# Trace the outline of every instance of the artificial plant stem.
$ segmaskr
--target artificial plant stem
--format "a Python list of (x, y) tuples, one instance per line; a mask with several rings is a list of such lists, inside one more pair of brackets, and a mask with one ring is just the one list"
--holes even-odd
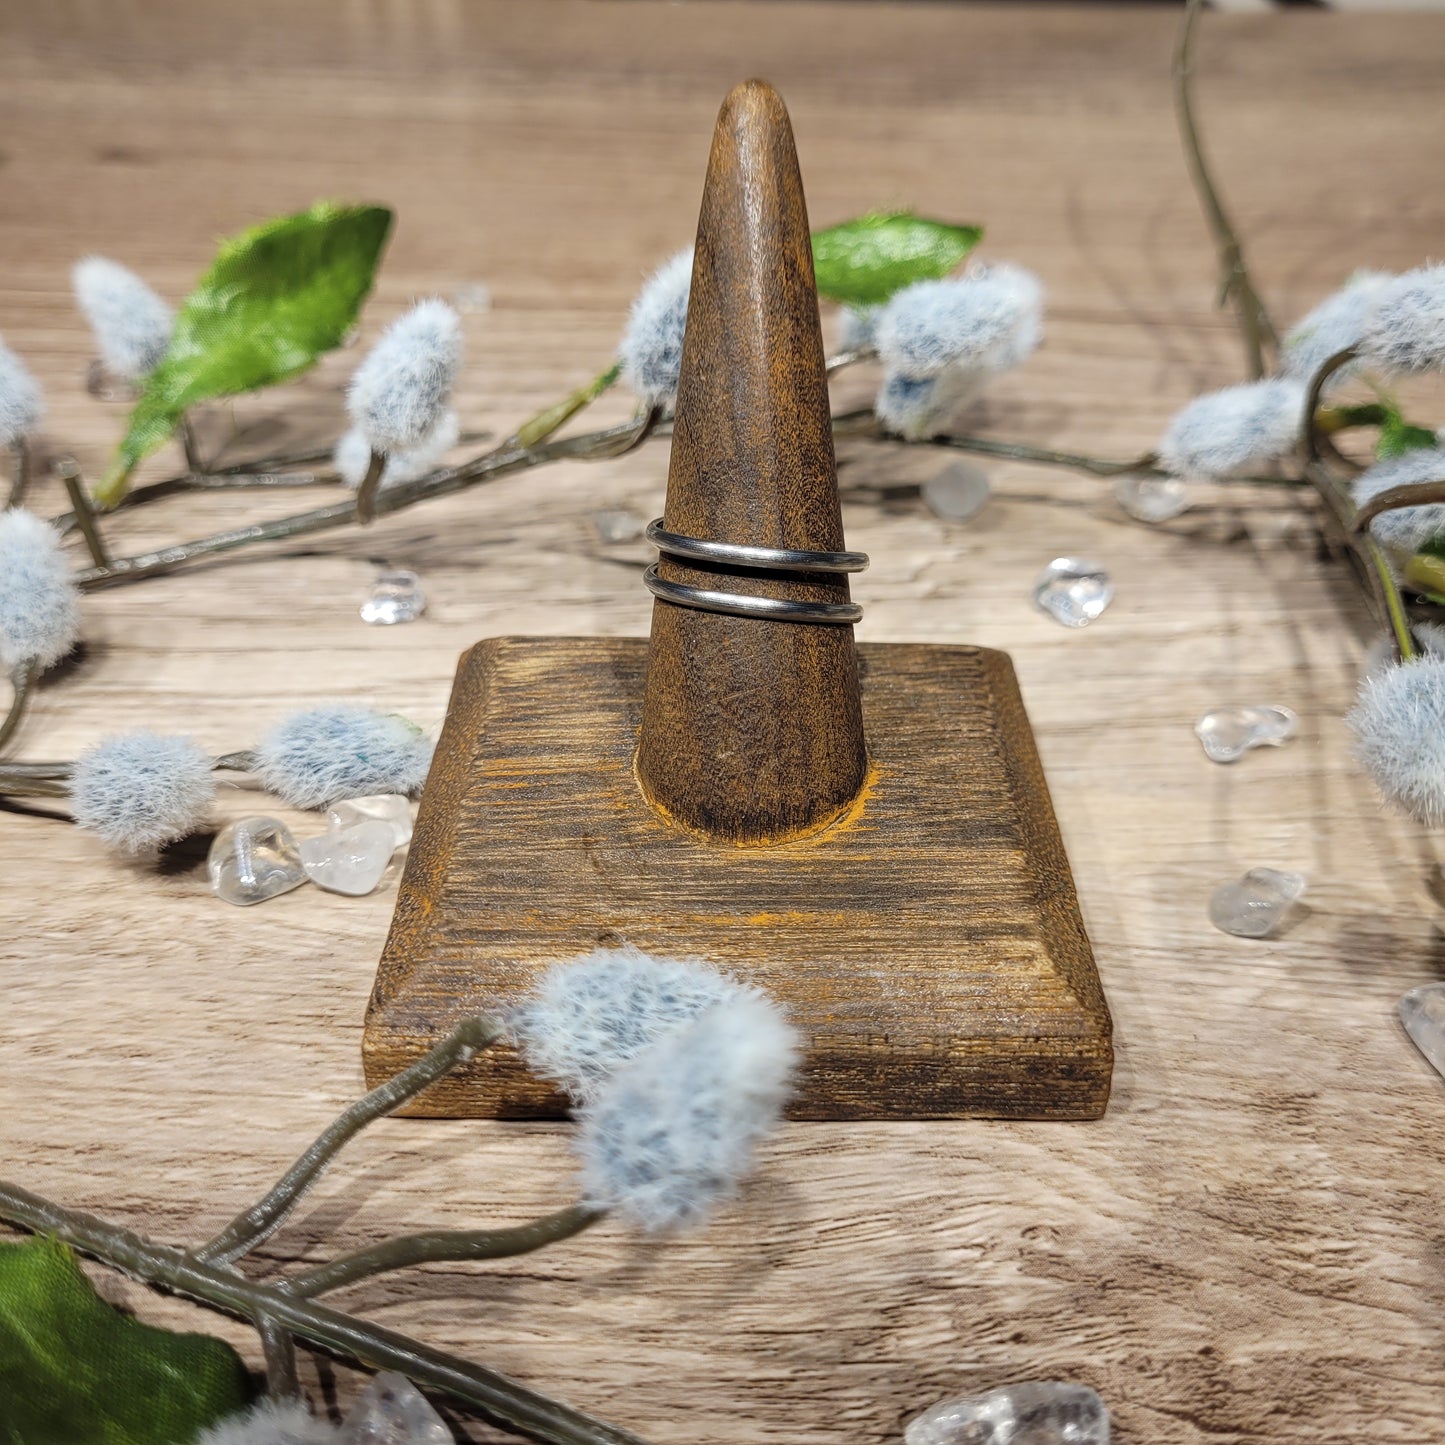
[[(237, 472), (173, 477), (131, 489), (107, 510), (107, 514), (162, 500), (171, 496), (199, 492), (258, 490), (284, 490), (337, 485), (341, 479), (335, 472)], [(73, 510), (52, 519), (52, 524), (64, 533), (77, 525), (77, 513)]]
[[(384, 489), (377, 498), (377, 515), (388, 515), (432, 498), (465, 490), (476, 484), (561, 459), (596, 459), (619, 456), (646, 439), (656, 422), (656, 411), (640, 414), (624, 424), (522, 450), (493, 452), (464, 464)], [(289, 539), (352, 524), (356, 518), (356, 503), (350, 498), (310, 512), (243, 527), (128, 558), (116, 559), (106, 568), (92, 568), (77, 575), (77, 584), (87, 590), (170, 571), (196, 558), (230, 551), (256, 543)]]
[(72, 458), (62, 458), (54, 464), (53, 473), (61, 479), (71, 503), (73, 518), (81, 533), (94, 566), (102, 568), (109, 566), (110, 559), (101, 534), (93, 505), (85, 490), (79, 467)]
[(1433, 481), (1407, 484), (1388, 489), (1379, 493), (1356, 510), (1352, 527), (1357, 532), (1364, 531), (1375, 518), (1384, 513), (1405, 508), (1445, 502), (1445, 478)]
[(38, 668), (34, 662), (22, 662), (12, 671), (11, 678), (13, 694), (9, 709), (0, 727), (0, 750), (6, 747), (20, 727), (28, 707), (38, 675)]
[(267, 1394), (276, 1399), (294, 1398), (300, 1395), (294, 1339), (292, 1334), (267, 1314), (257, 1314), (255, 1322), (265, 1360)]
[(429, 1348), (394, 1331), (291, 1295), (281, 1288), (262, 1284), (78, 1211), (69, 1210), (15, 1186), (0, 1182), (0, 1221), (52, 1237), (133, 1277), (254, 1322), (261, 1314), (299, 1338), (370, 1367), (399, 1371), (416, 1383), (443, 1392), (475, 1408), (493, 1424), (549, 1445), (646, 1445), (638, 1437), (531, 1390), (486, 1367)]
[(177, 425), (177, 433), (182, 449), (188, 472), (195, 475), (204, 475), (209, 470), (201, 458), (195, 435), (188, 418), (183, 415)]
[(15, 508), (23, 505), (30, 479), (31, 458), (29, 448), (23, 436), (12, 441), (10, 448), (12, 469), (7, 508)]
[(1303, 452), (1308, 462), (1315, 462), (1320, 459), (1322, 444), (1329, 428), (1320, 426), (1320, 402), (1324, 387), (1331, 377), (1356, 357), (1358, 353), (1354, 347), (1347, 347), (1331, 355), (1313, 374), (1306, 392), (1302, 428)]
[(520, 426), (502, 446), (503, 449), (532, 447), (545, 440), (575, 415), (602, 395), (616, 382), (621, 373), (621, 363), (614, 364), (565, 398), (538, 413)]
[(484, 1016), (467, 1017), (424, 1057), (351, 1105), (304, 1151), (263, 1199), (237, 1215), (224, 1230), (192, 1253), (198, 1261), (227, 1264), (241, 1257), (272, 1233), (346, 1143), (370, 1123), (392, 1111), (492, 1043), (504, 1030), (500, 1022)]
[(605, 1216), (605, 1212), (579, 1203), (516, 1227), (490, 1230), (460, 1231), (433, 1231), (389, 1239), (369, 1248), (344, 1255), (286, 1280), (285, 1288), (301, 1297), (313, 1298), (375, 1275), (425, 1263), (456, 1262), (502, 1258), (525, 1254), (578, 1234)]
[(1306, 464), (1305, 475), (1329, 508), (1347, 545), (1356, 552), (1365, 570), (1381, 620), (1390, 628), (1397, 657), (1404, 662), (1413, 659), (1417, 654), (1403, 601), (1391, 567), (1382, 550), (1369, 533), (1356, 533), (1354, 526), (1356, 510), (1347, 487), (1338, 480), (1321, 461), (1314, 459)]
[(1253, 287), (1238, 236), (1220, 198), (1205, 160), (1192, 106), (1192, 45), (1202, 0), (1188, 0), (1173, 63), (1174, 92), (1177, 118), (1191, 177), (1216, 244), (1221, 272), (1221, 301), (1234, 301), (1252, 379), (1262, 378), (1266, 373), (1265, 344), (1278, 354), (1279, 338), (1263, 303)]
[[(923, 438), (913, 444), (956, 449), (977, 454), (1065, 467), (1103, 478), (1134, 475), (1149, 479), (1169, 479), (1174, 475), (1157, 466), (1153, 453), (1131, 461), (1120, 461), (1046, 449), (1027, 444), (945, 433)], [(858, 436), (879, 440), (902, 440), (882, 430), (871, 409), (861, 409), (834, 417), (835, 435)], [(1220, 479), (1229, 484), (1274, 487), (1307, 485), (1302, 479), (1283, 477), (1242, 476)]]
[(359, 524), (368, 525), (376, 515), (376, 503), (387, 461), (386, 455), (374, 449), (370, 453), (367, 470), (359, 485), (355, 500), (356, 519)]

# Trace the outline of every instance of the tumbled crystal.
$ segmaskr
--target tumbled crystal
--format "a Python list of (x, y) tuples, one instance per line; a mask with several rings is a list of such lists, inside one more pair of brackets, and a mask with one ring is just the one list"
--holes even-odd
[(980, 467), (968, 461), (953, 461), (921, 485), (920, 492), (925, 503), (934, 514), (942, 519), (960, 522), (969, 520), (985, 506), (992, 494), (988, 474)]
[(398, 1373), (382, 1372), (377, 1375), (348, 1412), (337, 1436), (340, 1445), (453, 1445), (454, 1436), (436, 1411), (410, 1381)]
[(1035, 1381), (1006, 1386), (977, 1396), (941, 1403), (913, 1419), (905, 1428), (905, 1445), (1108, 1445), (1110, 1435), (1108, 1411), (1099, 1395), (1089, 1387), (1065, 1382)]
[(1196, 720), (1194, 731), (1209, 758), (1218, 763), (1232, 763), (1253, 747), (1282, 745), (1295, 734), (1298, 718), (1290, 708), (1274, 705), (1216, 708)]
[(380, 819), (369, 819), (346, 827), (329, 829), (326, 833), (301, 841), (300, 856), (306, 875), (323, 889), (352, 896), (361, 896), (374, 891), (385, 872), (395, 849), (394, 832), (391, 823)]
[(422, 616), (426, 609), (426, 598), (417, 574), (411, 570), (399, 569), (381, 573), (370, 588), (360, 608), (360, 615), (363, 621), (375, 625), (392, 625), (410, 622)]
[(1398, 1006), (1399, 1016), (1408, 1035), (1425, 1057), (1441, 1075), (1445, 1077), (1445, 983), (1433, 983), (1413, 988), (1403, 995)]
[(1221, 885), (1212, 894), (1208, 909), (1210, 921), (1223, 932), (1242, 937), (1264, 937), (1275, 930), (1304, 891), (1307, 880), (1300, 874), (1268, 868), (1254, 868), (1245, 873), (1239, 880)]
[(1115, 479), (1113, 487), (1115, 497), (1122, 509), (1131, 517), (1149, 523), (1158, 523), (1172, 519), (1187, 510), (1192, 502), (1188, 485), (1182, 479), (1171, 477), (1146, 477), (1125, 473)]
[(411, 804), (407, 797), (399, 794), (382, 794), (366, 796), (335, 802), (328, 809), (328, 820), (332, 829), (343, 829), (364, 821), (379, 820), (388, 823), (393, 831), (395, 847), (402, 847), (410, 842), (413, 831)]
[(294, 889), (306, 881), (306, 875), (295, 840), (285, 824), (269, 816), (251, 816), (227, 825), (216, 836), (209, 850), (207, 864), (213, 890), (224, 901), (243, 906), (262, 902)]
[(1074, 628), (1086, 626), (1099, 617), (1112, 600), (1113, 588), (1107, 571), (1093, 561), (1062, 557), (1051, 561), (1035, 582), (1032, 594), (1035, 604), (1063, 625)]
[(476, 312), (490, 310), (492, 303), (492, 294), (490, 288), (483, 282), (470, 282), (460, 284), (453, 290), (451, 298), (453, 306), (460, 312)]
[(631, 512), (623, 510), (601, 510), (592, 513), (592, 522), (598, 536), (603, 542), (613, 544), (632, 541), (642, 536), (646, 526), (645, 519)]

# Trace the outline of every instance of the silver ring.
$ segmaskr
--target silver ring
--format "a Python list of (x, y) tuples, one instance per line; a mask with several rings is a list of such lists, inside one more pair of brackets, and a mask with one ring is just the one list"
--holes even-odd
[(769, 570), (838, 572), (843, 573), (861, 572), (869, 566), (867, 553), (851, 551), (833, 552), (771, 547), (693, 538), (666, 530), (662, 517), (649, 523), (646, 529), (646, 539), (664, 553), (705, 561), (733, 564)]
[(807, 602), (753, 596), (705, 589), (664, 580), (658, 575), (658, 563), (652, 563), (644, 573), (644, 583), (653, 595), (665, 601), (700, 610), (739, 616), (782, 621), (852, 625), (861, 619), (863, 610), (860, 604)]

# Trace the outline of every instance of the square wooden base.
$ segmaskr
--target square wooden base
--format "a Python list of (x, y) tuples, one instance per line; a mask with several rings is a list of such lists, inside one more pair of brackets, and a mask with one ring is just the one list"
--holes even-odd
[[(657, 954), (702, 957), (762, 986), (784, 1002), (808, 1042), (806, 1073), (792, 1116), (811, 1119), (907, 1119), (968, 1116), (1087, 1119), (1104, 1113), (1112, 1070), (1111, 1025), (1037, 755), (1008, 657), (985, 648), (862, 644), (863, 710), (871, 764), (868, 786), (850, 812), (819, 835), (766, 848), (716, 845), (663, 822), (642, 797), (632, 771), (648, 645), (644, 639), (497, 639), (477, 644), (462, 658), (368, 1012), (363, 1063), (372, 1085), (412, 1062), (465, 1015), (522, 995), (550, 963), (623, 941)], [(512, 1050), (496, 1047), (416, 1100), (411, 1114), (532, 1118), (565, 1112), (565, 1099), (525, 1072)]]

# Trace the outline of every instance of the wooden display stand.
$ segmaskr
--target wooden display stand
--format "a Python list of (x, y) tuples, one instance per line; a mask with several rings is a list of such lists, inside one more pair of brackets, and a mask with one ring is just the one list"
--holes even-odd
[[(756, 81), (734, 89), (719, 114), (699, 224), (665, 516), (661, 524), (651, 640), (499, 638), (478, 644), (461, 661), (368, 1013), (363, 1060), (371, 1084), (414, 1061), (464, 1016), (527, 994), (541, 970), (606, 943), (705, 959), (763, 987), (785, 1004), (809, 1046), (795, 1118), (840, 1119), (981, 1116), (1081, 1119), (1103, 1114), (1112, 1072), (1111, 1027), (1031, 733), (1007, 656), (974, 647), (854, 644), (847, 575), (862, 559), (844, 549), (808, 223), (789, 121), (778, 95)], [(449, 1116), (549, 1116), (565, 1111), (565, 1099), (496, 1047), (422, 1096), (408, 1112)]]

